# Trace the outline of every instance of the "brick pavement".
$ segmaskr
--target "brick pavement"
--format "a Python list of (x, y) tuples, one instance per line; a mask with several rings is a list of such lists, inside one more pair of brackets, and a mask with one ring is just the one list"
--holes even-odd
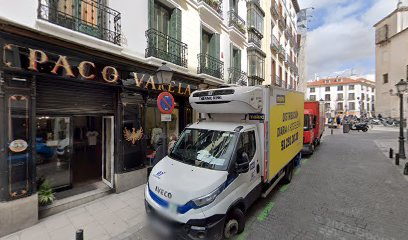
[[(376, 130), (365, 133), (352, 132), (348, 134), (342, 134), (340, 130), (335, 130), (335, 135), (325, 135), (320, 147), (313, 156), (308, 159), (304, 160), (300, 171), (285, 191), (276, 190), (266, 199), (261, 200), (250, 213), (246, 231), (238, 239), (372, 239), (408, 239), (408, 183), (399, 170), (387, 159), (374, 142), (383, 139), (392, 139), (395, 133)], [(269, 202), (273, 202), (274, 206), (265, 221), (258, 220), (257, 215), (261, 212), (264, 205)], [(331, 132), (326, 130), (326, 134)]]

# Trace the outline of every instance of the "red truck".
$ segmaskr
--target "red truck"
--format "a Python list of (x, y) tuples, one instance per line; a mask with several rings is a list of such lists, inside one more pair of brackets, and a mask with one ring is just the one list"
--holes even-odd
[(321, 137), (324, 131), (325, 124), (324, 109), (324, 105), (317, 101), (306, 101), (304, 104), (304, 132), (303, 145), (302, 154), (312, 154), (314, 151), (316, 146), (320, 144)]

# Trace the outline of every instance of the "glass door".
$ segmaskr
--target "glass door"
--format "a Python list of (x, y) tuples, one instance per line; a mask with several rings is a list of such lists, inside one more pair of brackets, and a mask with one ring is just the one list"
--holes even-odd
[(107, 117), (103, 117), (102, 126), (102, 179), (108, 186), (113, 187), (114, 164), (114, 117), (112, 116), (105, 116)]
[(59, 117), (39, 116), (36, 120), (36, 146), (35, 146), (37, 158), (37, 179), (40, 183), (46, 181), (54, 188), (59, 188), (71, 185), (71, 154), (72, 146), (71, 123), (70, 117)]

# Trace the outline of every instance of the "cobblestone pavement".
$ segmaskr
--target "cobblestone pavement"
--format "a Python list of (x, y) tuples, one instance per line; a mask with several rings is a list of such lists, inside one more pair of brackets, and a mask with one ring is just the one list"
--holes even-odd
[(374, 128), (367, 133), (357, 132), (342, 135), (341, 130), (334, 130), (335, 135), (325, 135), (321, 145), (312, 157), (303, 159), (301, 168), (296, 171), (292, 183), (286, 186), (279, 186), (268, 198), (258, 201), (249, 213), (246, 231), (236, 239), (314, 239), (376, 239), (380, 240), (395, 239), (408, 239), (408, 182), (403, 176), (400, 170), (394, 166), (392, 161), (384, 155), (374, 142), (384, 140), (388, 142), (396, 141), (397, 133)]
[[(334, 135), (325, 135), (321, 145), (313, 156), (303, 159), (301, 168), (297, 169), (292, 183), (285, 186), (279, 186), (265, 199), (258, 200), (248, 213), (246, 230), (236, 240), (252, 239), (256, 240), (261, 239), (365, 239), (369, 240), (408, 239), (408, 180), (403, 177), (401, 167), (397, 168), (387, 156), (389, 147), (396, 149), (398, 131), (373, 127), (368, 133), (356, 132), (342, 134), (340, 129), (334, 130)], [(118, 194), (113, 194), (84, 205), (41, 220), (34, 226), (5, 237), (0, 240), (66, 240), (73, 240), (77, 229), (84, 229), (85, 240), (124, 239), (134, 239), (153, 240), (154, 238), (148, 230), (143, 200), (143, 186)], [(328, 129), (325, 134), (331, 134)]]

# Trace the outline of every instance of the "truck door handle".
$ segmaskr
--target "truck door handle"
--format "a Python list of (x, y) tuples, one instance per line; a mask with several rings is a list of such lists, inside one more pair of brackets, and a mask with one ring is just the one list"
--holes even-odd
[(257, 173), (261, 172), (260, 171), (260, 166), (261, 165), (257, 164)]

